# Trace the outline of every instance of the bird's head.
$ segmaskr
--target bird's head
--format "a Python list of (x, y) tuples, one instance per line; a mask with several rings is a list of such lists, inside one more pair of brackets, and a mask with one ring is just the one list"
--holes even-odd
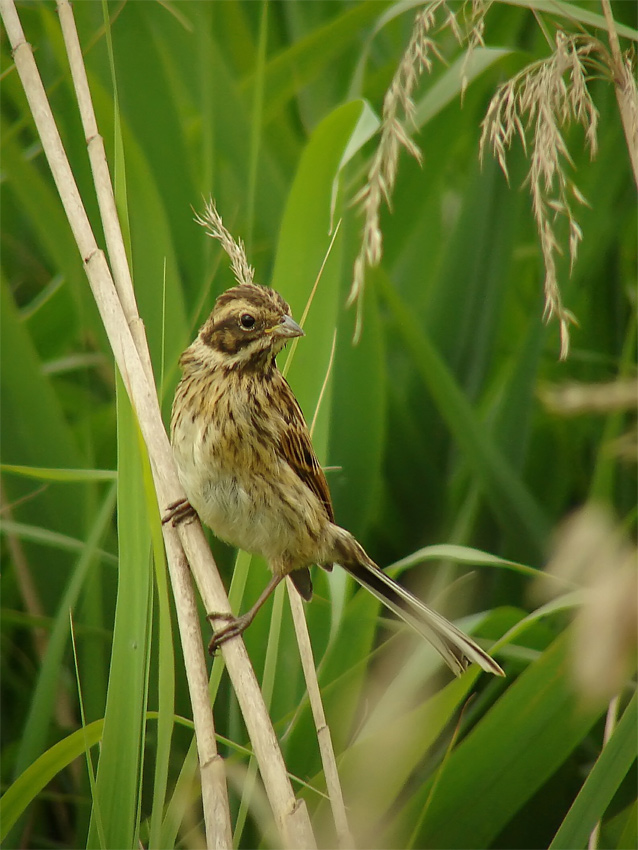
[(198, 358), (204, 359), (206, 365), (236, 370), (260, 370), (269, 364), (291, 338), (303, 336), (304, 332), (292, 318), (289, 306), (279, 293), (268, 287), (255, 284), (241, 284), (226, 291), (219, 296), (209, 317), (200, 330), (197, 339), (189, 351), (195, 348)]

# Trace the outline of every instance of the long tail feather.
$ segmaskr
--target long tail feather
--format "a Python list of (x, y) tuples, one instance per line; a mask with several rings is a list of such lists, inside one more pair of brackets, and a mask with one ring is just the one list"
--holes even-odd
[(358, 582), (431, 643), (456, 675), (461, 675), (471, 662), (475, 662), (484, 670), (495, 675), (504, 676), (503, 670), (492, 658), (471, 639), (444, 617), (429, 607), (391, 578), (372, 562), (341, 563), (342, 567), (355, 578)]

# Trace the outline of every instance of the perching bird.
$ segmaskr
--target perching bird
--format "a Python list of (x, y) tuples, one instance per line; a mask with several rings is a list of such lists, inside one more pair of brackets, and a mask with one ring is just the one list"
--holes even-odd
[(311, 600), (312, 588), (309, 566), (315, 564), (330, 571), (336, 562), (435, 647), (457, 676), (473, 661), (492, 674), (505, 675), (499, 665), (471, 639), (383, 572), (369, 557), (351, 533), (335, 524), (328, 483), (314, 452), (306, 422), (294, 394), (274, 360), (290, 338), (303, 336), (303, 331), (291, 317), (289, 305), (275, 290), (247, 282), (220, 294), (209, 317), (179, 361), (184, 373), (176, 391), (171, 418), (171, 440), (179, 474), (188, 502), (175, 504), (166, 518), (176, 521), (192, 508), (220, 539), (266, 559), (273, 576), (252, 609), (238, 617), (225, 617), (230, 621), (211, 639), (210, 651), (244, 631), (277, 584), (288, 574), (304, 599)]

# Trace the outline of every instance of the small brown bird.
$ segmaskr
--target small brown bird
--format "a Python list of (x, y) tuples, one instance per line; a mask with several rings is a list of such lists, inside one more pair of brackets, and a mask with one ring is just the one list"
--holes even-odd
[(306, 423), (296, 398), (274, 360), (290, 338), (304, 336), (301, 328), (291, 317), (289, 306), (275, 290), (251, 283), (238, 285), (220, 295), (209, 318), (179, 360), (184, 374), (176, 390), (171, 419), (171, 439), (181, 481), (189, 501), (173, 505), (164, 520), (178, 521), (194, 509), (205, 524), (223, 541), (266, 558), (273, 575), (254, 607), (240, 617), (227, 617), (229, 623), (215, 634), (208, 648), (212, 652), (225, 641), (243, 632), (280, 581), (289, 574), (302, 598), (311, 600), (312, 588), (309, 566), (315, 564), (329, 571), (337, 563), (414, 629), (431, 642), (457, 676), (473, 661), (495, 675), (504, 675), (499, 665), (466, 635), (384, 573), (349, 532), (335, 524), (328, 483), (315, 455)]

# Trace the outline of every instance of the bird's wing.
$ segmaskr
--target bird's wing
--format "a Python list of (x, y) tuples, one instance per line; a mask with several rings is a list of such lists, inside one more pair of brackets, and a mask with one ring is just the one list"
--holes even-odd
[(283, 387), (280, 395), (282, 420), (283, 424), (279, 438), (279, 448), (282, 455), (290, 466), (299, 477), (319, 499), (323, 505), (329, 520), (334, 523), (334, 515), (329, 488), (323, 471), (316, 456), (302, 411), (292, 391), (282, 375)]

